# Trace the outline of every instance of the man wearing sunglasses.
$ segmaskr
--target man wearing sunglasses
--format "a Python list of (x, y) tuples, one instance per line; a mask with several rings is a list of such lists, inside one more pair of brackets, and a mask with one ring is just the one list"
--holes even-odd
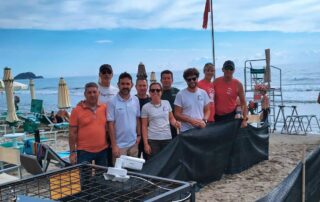
[(195, 68), (189, 68), (183, 72), (183, 76), (186, 82), (188, 87), (180, 91), (177, 95), (174, 103), (175, 105), (175, 115), (177, 120), (181, 121), (181, 132), (194, 128), (203, 128), (206, 126), (210, 113), (210, 98), (205, 91), (197, 87), (197, 84), (199, 75), (199, 71)]
[[(115, 87), (111, 85), (111, 81), (113, 76), (113, 70), (110, 64), (104, 64), (100, 66), (99, 73), (99, 80), (98, 84), (99, 94), (99, 102), (107, 105), (108, 101), (109, 101), (117, 94), (119, 90)], [(113, 162), (112, 161), (112, 149), (110, 146), (107, 150), (108, 156), (108, 165), (112, 166)]]
[(115, 87), (111, 85), (111, 81), (113, 76), (113, 71), (111, 65), (107, 64), (104, 64), (100, 66), (99, 73), (99, 100), (100, 102), (105, 104), (118, 93), (118, 88)]
[(241, 82), (233, 78), (235, 68), (234, 61), (228, 60), (224, 62), (222, 70), (224, 75), (218, 78), (214, 81), (215, 95), (215, 122), (233, 120), (235, 117), (237, 105), (236, 101), (238, 96), (240, 99), (240, 104), (242, 107), (242, 115), (243, 119), (241, 127), (247, 127), (247, 110), (246, 103), (243, 86)]

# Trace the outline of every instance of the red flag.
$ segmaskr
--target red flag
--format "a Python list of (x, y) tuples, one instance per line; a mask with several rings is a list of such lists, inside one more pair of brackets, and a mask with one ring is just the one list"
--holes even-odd
[(210, 0), (206, 0), (206, 1), (203, 17), (203, 23), (202, 28), (205, 29), (207, 28), (208, 19), (208, 15), (210, 11)]

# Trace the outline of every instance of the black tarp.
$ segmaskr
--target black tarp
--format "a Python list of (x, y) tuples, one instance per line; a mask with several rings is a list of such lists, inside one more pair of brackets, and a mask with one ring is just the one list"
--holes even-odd
[(305, 180), (306, 186), (306, 198), (305, 196), (306, 201), (311, 202), (315, 201), (319, 202), (320, 200), (320, 147), (319, 147), (311, 153), (308, 157), (306, 161), (306, 176)]
[(249, 167), (258, 162), (268, 158), (268, 126), (257, 129), (251, 126), (240, 130), (240, 119), (227, 122), (210, 124), (205, 129), (192, 129), (177, 136), (168, 146), (152, 159), (149, 160), (143, 167), (142, 173), (179, 180), (188, 181), (195, 181), (199, 183), (204, 184), (220, 179), (225, 172), (227, 168), (234, 173), (239, 172)]
[[(299, 163), (291, 173), (276, 187), (272, 191), (262, 198), (257, 201), (262, 202), (271, 202), (275, 201), (284, 202), (291, 202), (297, 201), (297, 202), (302, 200), (302, 163)], [(320, 202), (320, 147), (319, 147), (315, 150), (307, 157), (305, 167), (305, 201), (310, 202)]]
[(266, 122), (262, 127), (258, 128), (248, 125), (248, 127), (239, 129), (238, 133), (235, 138), (236, 138), (233, 145), (231, 154), (229, 158), (229, 162), (228, 166), (225, 171), (226, 174), (232, 174), (239, 173), (251, 167), (251, 166), (264, 160), (268, 160), (269, 144), (268, 124)]

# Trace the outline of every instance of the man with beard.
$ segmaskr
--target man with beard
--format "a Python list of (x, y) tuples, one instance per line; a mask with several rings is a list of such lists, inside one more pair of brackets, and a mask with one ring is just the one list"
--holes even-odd
[(188, 87), (180, 91), (177, 95), (174, 103), (175, 105), (175, 116), (177, 120), (181, 121), (181, 132), (194, 128), (203, 128), (206, 126), (210, 113), (210, 98), (205, 91), (197, 87), (197, 85), (199, 74), (198, 70), (195, 68), (189, 68), (183, 72), (183, 76), (188, 86)]
[(70, 161), (72, 164), (86, 162), (90, 162), (90, 163), (94, 160), (97, 165), (107, 166), (107, 152), (106, 152), (108, 145), (106, 140), (107, 124), (107, 106), (98, 102), (99, 91), (98, 90), (98, 84), (91, 82), (85, 85), (85, 93), (84, 91), (85, 100), (80, 102), (72, 111), (70, 119), (69, 139), (70, 155)]
[(126, 155), (130, 156), (137, 157), (138, 153), (138, 145), (140, 141), (141, 137), (140, 120), (140, 109), (138, 97), (129, 95), (132, 87), (133, 87), (132, 79), (131, 75), (126, 72), (119, 75), (118, 83), (119, 93), (115, 97), (110, 100), (108, 108), (108, 117), (109, 133), (112, 147), (113, 161), (114, 163), (116, 158), (120, 157), (120, 155)]

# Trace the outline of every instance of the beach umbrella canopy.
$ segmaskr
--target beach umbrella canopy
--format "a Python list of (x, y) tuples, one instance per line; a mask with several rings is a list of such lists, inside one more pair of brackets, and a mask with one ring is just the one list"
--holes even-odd
[(69, 91), (66, 83), (64, 79), (62, 78), (61, 77), (59, 81), (58, 96), (58, 108), (61, 109), (69, 108), (71, 107), (70, 100)]
[(16, 110), (14, 105), (13, 86), (14, 81), (13, 80), (10, 67), (9, 69), (7, 66), (4, 70), (3, 78), (4, 86), (6, 94), (7, 107), (8, 111), (6, 119), (7, 122), (11, 123), (15, 123), (19, 121), (19, 120), (16, 114)]
[(29, 82), (29, 87), (30, 91), (31, 99), (35, 99), (35, 94), (34, 83), (33, 79), (30, 79)]
[[(13, 89), (14, 91), (21, 90), (27, 90), (28, 88), (29, 87), (25, 84), (19, 82), (13, 81)], [(0, 91), (4, 91), (5, 89), (4, 81), (2, 80), (0, 80)]]

